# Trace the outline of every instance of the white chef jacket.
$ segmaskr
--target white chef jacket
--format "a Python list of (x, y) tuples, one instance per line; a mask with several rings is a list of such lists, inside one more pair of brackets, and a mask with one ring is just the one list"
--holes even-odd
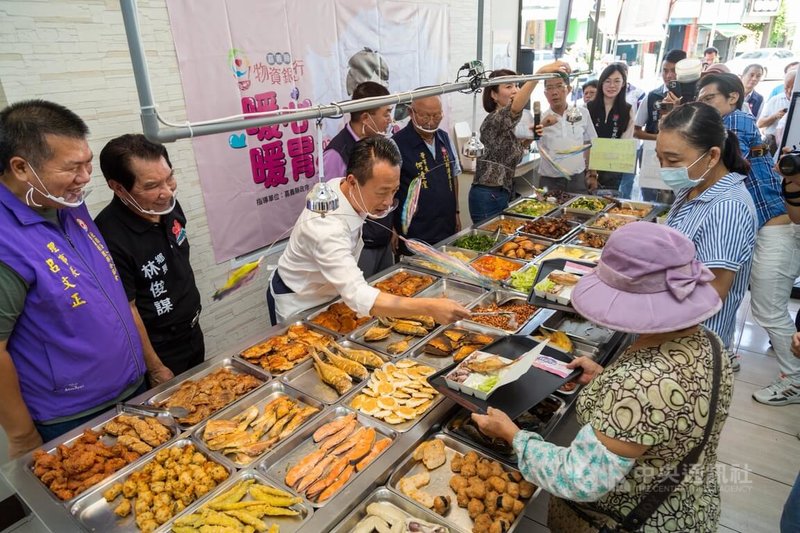
[[(553, 116), (557, 118), (558, 122), (550, 126), (543, 128), (543, 133), (541, 138), (538, 142), (541, 149), (545, 150), (548, 155), (553, 158), (559, 157), (557, 151), (570, 149), (584, 144), (597, 137), (589, 111), (584, 107), (578, 107), (582, 115), (583, 119), (573, 125), (567, 122), (565, 118), (549, 109), (544, 112), (541, 119), (543, 123), (548, 116)], [(566, 158), (557, 160), (558, 165), (564, 168), (571, 176), (582, 172), (586, 169), (584, 152)], [(560, 173), (546, 160), (542, 158), (539, 164), (539, 175), (549, 177), (561, 177)]]
[(363, 244), (361, 232), (366, 215), (359, 215), (352, 206), (341, 189), (342, 177), (328, 181), (329, 186), (339, 195), (339, 208), (323, 217), (304, 208), (296, 223), (284, 252), (278, 261), (278, 271), (285, 285), (293, 290), (293, 294), (274, 294), (277, 317), (280, 322), (293, 314), (318, 306), (338, 296), (352, 309), (364, 316), (369, 315), (380, 291), (368, 285), (357, 263)]

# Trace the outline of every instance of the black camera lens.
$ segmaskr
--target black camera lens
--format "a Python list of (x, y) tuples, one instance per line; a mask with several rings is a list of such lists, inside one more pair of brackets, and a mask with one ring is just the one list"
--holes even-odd
[(778, 160), (778, 166), (781, 173), (785, 176), (793, 176), (800, 173), (800, 151), (794, 151), (784, 155)]

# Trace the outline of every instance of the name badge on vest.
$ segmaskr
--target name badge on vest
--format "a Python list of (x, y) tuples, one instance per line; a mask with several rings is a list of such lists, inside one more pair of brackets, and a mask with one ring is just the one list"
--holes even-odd
[(174, 220), (172, 230), (173, 235), (175, 236), (177, 245), (180, 246), (186, 239), (186, 231), (177, 220)]

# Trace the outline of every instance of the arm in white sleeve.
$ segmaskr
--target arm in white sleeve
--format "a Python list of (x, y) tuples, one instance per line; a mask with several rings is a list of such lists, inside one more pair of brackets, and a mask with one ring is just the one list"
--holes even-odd
[(568, 448), (560, 447), (544, 441), (536, 432), (518, 431), (513, 440), (513, 447), (518, 459), (518, 466), (525, 479), (543, 488), (553, 495), (575, 502), (590, 502), (598, 500), (610, 492), (623, 480), (635, 463), (635, 459), (623, 457), (610, 452), (598, 439), (592, 427), (587, 424), (579, 432)]

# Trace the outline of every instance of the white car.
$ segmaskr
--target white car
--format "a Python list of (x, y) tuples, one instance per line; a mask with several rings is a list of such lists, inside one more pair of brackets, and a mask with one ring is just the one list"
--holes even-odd
[(761, 48), (761, 49), (745, 52), (725, 64), (734, 74), (741, 75), (744, 69), (751, 64), (759, 64), (766, 70), (763, 79), (783, 79), (784, 75), (784, 67), (789, 63), (799, 59), (792, 51), (784, 48)]

